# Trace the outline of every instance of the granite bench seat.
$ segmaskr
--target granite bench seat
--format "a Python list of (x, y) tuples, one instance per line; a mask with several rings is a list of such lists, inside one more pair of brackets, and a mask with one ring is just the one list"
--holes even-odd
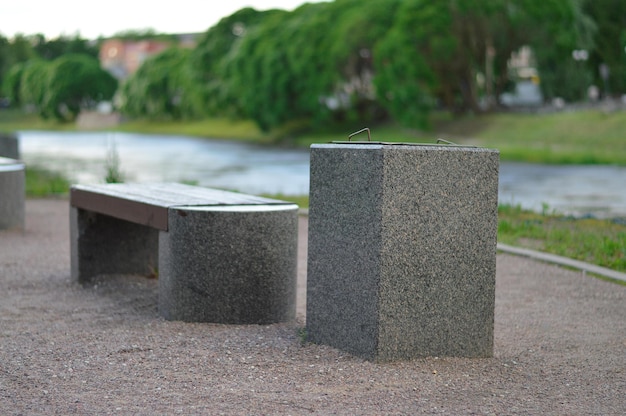
[(238, 324), (263, 324), (288, 321), (295, 318), (296, 275), (297, 271), (297, 204), (250, 195), (174, 183), (75, 185), (71, 187), (70, 205), (71, 261), (72, 279), (83, 284), (99, 275), (122, 274), (158, 275), (159, 297), (159, 313), (168, 320)]
[(8, 158), (0, 157), (0, 230), (5, 229), (23, 229), (25, 217), (25, 165), (20, 161)]

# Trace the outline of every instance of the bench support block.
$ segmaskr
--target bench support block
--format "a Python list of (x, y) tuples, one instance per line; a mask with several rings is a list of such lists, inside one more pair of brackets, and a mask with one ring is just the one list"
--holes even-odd
[(0, 230), (9, 229), (19, 229), (23, 230), (25, 225), (25, 165), (21, 162), (11, 159), (0, 157)]
[(169, 320), (175, 320), (232, 324), (265, 324), (295, 320), (297, 257), (297, 208), (288, 210), (282, 209), (260, 212), (201, 211), (180, 209), (170, 210), (169, 219), (170, 231), (160, 233), (159, 248), (159, 310), (162, 316)]
[(101, 274), (137, 274), (147, 276), (154, 275), (158, 269), (158, 241), (159, 231), (150, 227), (133, 223), (123, 220), (73, 207), (70, 207), (71, 261), (71, 267), (72, 279), (81, 283), (87, 283), (94, 277)]

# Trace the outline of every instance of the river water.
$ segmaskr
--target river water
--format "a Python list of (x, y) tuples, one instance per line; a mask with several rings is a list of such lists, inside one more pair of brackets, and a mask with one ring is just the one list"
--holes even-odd
[[(127, 133), (22, 131), (18, 133), (22, 158), (27, 163), (63, 173), (75, 183), (102, 183), (106, 174), (106, 156), (113, 148), (119, 159), (119, 166), (126, 182), (177, 181), (255, 194), (272, 194), (299, 195), (309, 193), (309, 149), (276, 148), (234, 141), (212, 140), (181, 136), (140, 135)], [(626, 217), (626, 168), (613, 166), (559, 166), (502, 162), (500, 168), (499, 202), (515, 204), (537, 211), (545, 210), (580, 216), (590, 215), (601, 218)]]

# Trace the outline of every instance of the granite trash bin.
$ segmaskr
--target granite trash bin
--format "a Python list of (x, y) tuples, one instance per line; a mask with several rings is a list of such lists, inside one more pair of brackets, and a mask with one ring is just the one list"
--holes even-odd
[(499, 154), (497, 150), (448, 144), (419, 145), (375, 142), (340, 142), (311, 145), (306, 328), (309, 341), (334, 347), (371, 361), (386, 362), (429, 356), (488, 357), (493, 355)]

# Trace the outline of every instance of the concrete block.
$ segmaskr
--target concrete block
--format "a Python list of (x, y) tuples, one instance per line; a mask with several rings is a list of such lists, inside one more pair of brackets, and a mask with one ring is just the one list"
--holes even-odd
[(493, 353), (493, 346), (499, 152), (491, 149), (442, 145), (354, 144), (312, 145), (311, 158), (307, 292), (307, 334), (312, 342), (329, 345), (373, 361), (404, 360), (427, 356), (490, 357)]
[(70, 206), (70, 229), (71, 269), (72, 279), (80, 283), (88, 283), (92, 278), (102, 274), (136, 274), (146, 276), (155, 275), (158, 269), (158, 243), (159, 231), (155, 228)]
[(25, 215), (25, 164), (16, 160), (0, 157), (0, 230), (5, 229), (24, 229)]
[(297, 271), (297, 205), (255, 205), (200, 207), (173, 207), (169, 213), (169, 232), (160, 232), (159, 251), (159, 308), (161, 315), (170, 320), (175, 320), (232, 324), (265, 324), (295, 320)]

